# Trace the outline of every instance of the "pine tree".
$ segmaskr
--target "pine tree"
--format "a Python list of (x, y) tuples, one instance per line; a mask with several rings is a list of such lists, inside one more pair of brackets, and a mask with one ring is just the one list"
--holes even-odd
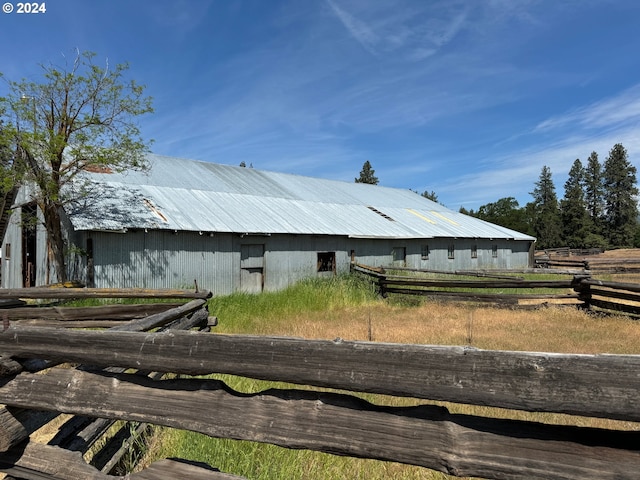
[(603, 189), (603, 181), (601, 164), (598, 159), (598, 155), (594, 150), (589, 157), (585, 171), (584, 193), (585, 203), (585, 207), (591, 220), (592, 225), (591, 229), (593, 234), (602, 234), (602, 219), (604, 210)]
[(626, 149), (620, 144), (616, 144), (611, 150), (604, 164), (603, 179), (605, 212), (604, 221), (607, 239), (612, 246), (633, 246), (635, 232), (637, 224), (638, 209), (635, 197), (639, 194), (636, 185), (636, 167), (629, 162)]
[(533, 197), (532, 206), (534, 215), (533, 220), (533, 229), (537, 238), (538, 246), (542, 248), (560, 247), (561, 239), (561, 223), (556, 193), (552, 178), (551, 170), (547, 166), (543, 166), (539, 179), (535, 184), (534, 191), (530, 193)]
[(435, 191), (431, 190), (433, 191), (424, 191), (421, 195), (421, 196), (434, 202), (438, 203), (438, 197)]
[(585, 182), (585, 171), (580, 160), (576, 159), (573, 164), (564, 187), (565, 193), (563, 200), (560, 203), (560, 211), (562, 223), (562, 231), (563, 243), (572, 248), (586, 248), (587, 237), (591, 230), (591, 223), (590, 218), (585, 206), (584, 184)]
[(355, 183), (364, 183), (376, 185), (380, 182), (375, 175), (375, 171), (372, 167), (368, 159), (363, 165), (359, 178), (355, 178)]

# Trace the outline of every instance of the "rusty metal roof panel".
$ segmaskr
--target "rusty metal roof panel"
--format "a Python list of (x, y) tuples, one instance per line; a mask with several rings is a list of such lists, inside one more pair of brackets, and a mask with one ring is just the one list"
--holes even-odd
[(117, 230), (140, 228), (216, 232), (316, 234), (359, 237), (410, 238), (449, 237), (534, 239), (528, 236), (450, 210), (408, 190), (306, 177), (239, 167), (149, 155), (150, 168), (149, 172), (105, 173), (86, 173), (86, 178), (93, 183), (93, 197), (69, 210), (70, 219), (77, 230)]

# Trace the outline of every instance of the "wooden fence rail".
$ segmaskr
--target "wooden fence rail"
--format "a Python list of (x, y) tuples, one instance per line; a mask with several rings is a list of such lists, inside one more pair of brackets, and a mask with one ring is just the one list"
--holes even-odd
[[(376, 285), (381, 295), (385, 296), (391, 293), (434, 297), (444, 300), (487, 302), (514, 307), (521, 305), (521, 300), (539, 300), (543, 302), (551, 300), (577, 305), (582, 308), (601, 311), (613, 311), (631, 315), (640, 316), (640, 284), (605, 281), (594, 279), (587, 273), (574, 274), (572, 279), (560, 280), (526, 280), (516, 277), (489, 278), (488, 280), (460, 280), (455, 277), (462, 275), (467, 277), (473, 272), (456, 273), (448, 272), (449, 278), (437, 279), (405, 275), (388, 275), (384, 269), (352, 264), (352, 271), (367, 275)], [(511, 293), (524, 290), (534, 291), (539, 289), (555, 290), (559, 293)], [(482, 290), (506, 290), (502, 293), (486, 293)]]
[[(0, 417), (0, 470), (19, 479), (106, 480), (116, 478), (87, 465), (76, 450), (26, 441), (31, 418), (60, 412), (83, 417), (138, 422), (190, 430), (216, 437), (271, 443), (285, 447), (418, 465), (453, 475), (498, 479), (635, 479), (640, 468), (640, 431), (630, 422), (621, 430), (558, 425), (457, 414), (428, 401), (443, 401), (537, 412), (546, 412), (640, 422), (640, 355), (577, 355), (529, 352), (488, 351), (467, 347), (392, 344), (216, 334), (188, 330), (140, 331), (170, 324), (188, 328), (197, 322), (188, 318), (202, 312), (203, 300), (196, 299), (167, 313), (156, 313), (130, 322), (131, 327), (94, 330), (24, 326), (16, 319), (0, 333), (0, 354), (20, 367), (44, 358), (48, 364), (83, 365), (79, 368), (52, 368), (36, 373), (20, 368), (0, 377), (0, 403), (7, 405)], [(240, 478), (200, 465), (166, 460), (126, 477), (132, 480), (190, 478), (207, 480)], [(221, 381), (201, 377), (215, 372), (292, 384), (292, 388), (275, 388), (252, 394), (238, 393)], [(349, 392), (411, 397), (416, 406), (394, 407), (370, 403)], [(132, 370), (158, 373), (147, 377)]]
[[(161, 326), (161, 329), (186, 329), (216, 324), (209, 316), (204, 304), (211, 293), (204, 291), (162, 290), (154, 297), (152, 290), (135, 290), (145, 298), (198, 298), (186, 304), (167, 303), (134, 305), (106, 305), (95, 307), (17, 307), (25, 302), (7, 302), (12, 308), (2, 312), (4, 330), (11, 324), (18, 325), (34, 324), (40, 326), (53, 324), (66, 327), (87, 327), (106, 326), (127, 331), (141, 331), (148, 328)], [(11, 454), (28, 435), (59, 415), (57, 411), (37, 411), (8, 406), (0, 408), (0, 453), (0, 459)], [(115, 420), (97, 419), (76, 416), (69, 419), (62, 425), (50, 443), (75, 452), (85, 452), (104, 436)], [(13, 465), (4, 470), (21, 478), (42, 478), (43, 474), (57, 473), (48, 478), (104, 478), (92, 466), (93, 476), (87, 474), (87, 465), (69, 465), (68, 475), (58, 476), (59, 464), (51, 459), (68, 457), (61, 448), (28, 445), (26, 451), (35, 452), (32, 466), (41, 465), (42, 469)], [(105, 472), (113, 468), (126, 452), (127, 438), (132, 432), (125, 426), (114, 436), (103, 441), (104, 445), (94, 457), (92, 464)], [(61, 363), (51, 359), (45, 361), (41, 359), (23, 360), (20, 364), (4, 354), (0, 358), (0, 371), (3, 376), (13, 375), (23, 370), (38, 371)], [(23, 298), (67, 298), (70, 289), (21, 289), (15, 291)], [(100, 296), (100, 289), (74, 289), (74, 297), (95, 298)], [(197, 473), (198, 469), (187, 466), (173, 467), (171, 462), (165, 462), (166, 472), (187, 472), (189, 467)], [(149, 470), (150, 476), (140, 475), (139, 478), (171, 478), (156, 467)], [(104, 290), (104, 297), (113, 299), (115, 290)], [(136, 427), (137, 431), (145, 430), (144, 424)], [(125, 371), (111, 367), (107, 371)], [(125, 294), (121, 297), (130, 298), (134, 296)], [(161, 378), (156, 374), (149, 374), (155, 378)], [(123, 327), (124, 319), (130, 319)]]

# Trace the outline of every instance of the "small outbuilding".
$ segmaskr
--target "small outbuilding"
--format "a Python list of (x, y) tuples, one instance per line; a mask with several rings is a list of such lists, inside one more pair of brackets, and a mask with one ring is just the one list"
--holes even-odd
[[(116, 173), (106, 169), (84, 173), (92, 186), (83, 201), (68, 206), (64, 213), (68, 258), (68, 277), (93, 287), (191, 288), (194, 282), (218, 295), (239, 291), (252, 292), (280, 290), (304, 278), (335, 275), (349, 271), (351, 261), (374, 266), (403, 266), (430, 270), (519, 269), (530, 267), (535, 238), (448, 209), (409, 190), (315, 178), (205, 162), (149, 155), (149, 171)], [(56, 278), (47, 250), (46, 232), (36, 220), (41, 217), (26, 187), (18, 192), (2, 244), (2, 288), (44, 285)]]

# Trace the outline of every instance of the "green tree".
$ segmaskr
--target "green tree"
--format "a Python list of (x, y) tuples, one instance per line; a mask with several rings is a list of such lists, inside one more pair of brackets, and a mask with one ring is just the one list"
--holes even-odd
[(0, 112), (3, 116), (3, 142), (16, 152), (12, 167), (13, 180), (19, 184), (30, 184), (35, 187), (32, 199), (41, 211), (47, 235), (48, 245), (59, 282), (67, 281), (65, 242), (62, 227), (61, 211), (64, 206), (87, 195), (87, 188), (78, 188), (82, 171), (120, 171), (146, 168), (145, 154), (150, 144), (142, 139), (135, 120), (140, 115), (152, 112), (151, 98), (144, 96), (144, 87), (126, 78), (128, 64), (100, 67), (92, 62), (96, 54), (77, 52), (73, 63), (62, 66), (41, 65), (42, 77), (38, 80), (8, 81), (9, 94), (0, 100)]
[(580, 160), (576, 158), (569, 172), (568, 178), (564, 185), (565, 194), (560, 203), (560, 214), (562, 222), (562, 233), (563, 243), (572, 248), (583, 248), (587, 246), (586, 241), (587, 237), (591, 231), (591, 221), (585, 205), (584, 191), (585, 177), (585, 170)]
[(513, 197), (505, 197), (494, 202), (483, 205), (479, 207), (477, 212), (472, 213), (473, 216), (491, 223), (505, 227), (523, 233), (532, 233), (525, 211), (519, 207), (518, 201)]
[(437, 194), (433, 190), (431, 191), (424, 191), (421, 195), (421, 196), (434, 202), (439, 203)]
[(375, 171), (372, 167), (368, 159), (363, 165), (359, 178), (355, 178), (355, 183), (364, 183), (376, 185), (380, 182), (375, 175)]
[(592, 225), (591, 229), (593, 234), (598, 234), (602, 233), (602, 223), (604, 208), (604, 190), (601, 164), (598, 159), (598, 155), (595, 151), (590, 154), (585, 168), (584, 191), (585, 207), (591, 220)]
[(539, 179), (535, 184), (535, 188), (531, 193), (533, 200), (531, 207), (533, 211), (533, 230), (540, 248), (549, 248), (561, 246), (561, 222), (556, 193), (552, 178), (551, 170), (547, 166), (543, 166)]
[(603, 177), (605, 213), (604, 218), (607, 239), (612, 246), (633, 246), (637, 223), (638, 211), (636, 198), (638, 194), (638, 189), (636, 185), (636, 167), (629, 162), (626, 149), (620, 144), (616, 144), (611, 150), (604, 164)]

